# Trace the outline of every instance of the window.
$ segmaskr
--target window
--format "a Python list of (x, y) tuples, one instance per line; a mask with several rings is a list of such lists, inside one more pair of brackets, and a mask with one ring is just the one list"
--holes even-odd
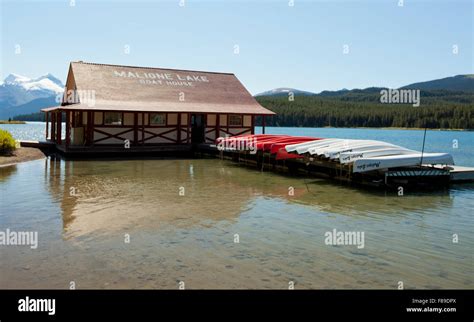
[(116, 112), (105, 112), (104, 115), (104, 125), (122, 125), (122, 113)]
[(229, 125), (232, 126), (242, 126), (243, 121), (242, 120), (242, 115), (229, 115)]
[(153, 125), (166, 125), (166, 114), (164, 113), (151, 113), (150, 116), (150, 124)]

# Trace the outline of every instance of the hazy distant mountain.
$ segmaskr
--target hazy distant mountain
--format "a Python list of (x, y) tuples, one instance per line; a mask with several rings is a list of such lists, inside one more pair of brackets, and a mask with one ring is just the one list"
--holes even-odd
[(36, 99), (29, 102), (21, 105), (3, 108), (0, 109), (0, 119), (4, 119), (13, 118), (14, 116), (21, 115), (30, 114), (39, 112), (43, 108), (50, 107), (58, 105), (56, 101), (56, 96), (50, 96), (52, 97), (40, 98)]
[(3, 118), (26, 113), (38, 112), (42, 108), (50, 106), (55, 104), (55, 99), (58, 94), (63, 92), (64, 86), (60, 80), (50, 74), (45, 75), (35, 79), (31, 79), (27, 77), (15, 74), (9, 74), (0, 85), (0, 117)]
[(370, 87), (363, 89), (354, 89), (350, 90), (345, 88), (340, 90), (332, 91), (328, 91), (326, 90), (319, 93), (315, 93), (306, 91), (302, 91), (297, 89), (287, 88), (279, 88), (257, 94), (255, 97), (264, 96), (278, 97), (283, 96), (287, 96), (290, 91), (294, 93), (295, 96), (301, 96), (299, 95), (308, 96), (335, 97), (345, 96), (349, 95), (358, 94), (356, 95), (363, 94), (368, 94), (379, 93), (381, 89), (385, 89), (382, 87)]
[(474, 74), (466, 75), (461, 75), (428, 81), (415, 83), (402, 87), (400, 88), (407, 89), (433, 90), (448, 90), (457, 91), (474, 92)]
[[(427, 91), (430, 90), (442, 90), (462, 92), (474, 92), (474, 75), (460, 75), (434, 80), (416, 83), (404, 86), (399, 88), (406, 89), (418, 89)], [(317, 94), (315, 93), (289, 88), (279, 88), (260, 93), (254, 96), (279, 96), (288, 95), (288, 91), (292, 91), (296, 96), (300, 95), (311, 96), (334, 97), (358, 95), (375, 93), (386, 87), (369, 87), (362, 89), (351, 89), (353, 90), (344, 89), (333, 91), (329, 91), (325, 90)]]
[(254, 96), (287, 96), (290, 92), (294, 94), (295, 96), (298, 95), (314, 95), (314, 93), (306, 91), (296, 89), (292, 88), (278, 88), (274, 89), (257, 94)]

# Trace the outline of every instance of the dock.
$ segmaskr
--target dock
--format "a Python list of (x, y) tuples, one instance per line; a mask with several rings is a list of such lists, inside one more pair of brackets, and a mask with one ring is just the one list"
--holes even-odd
[[(231, 160), (244, 166), (251, 167), (259, 171), (273, 171), (296, 175), (324, 178), (346, 183), (371, 187), (394, 189), (401, 187), (432, 188), (448, 187), (454, 183), (465, 183), (474, 182), (474, 168), (470, 167), (451, 165), (439, 165), (426, 164), (414, 166), (399, 166), (375, 169), (367, 171), (354, 170), (354, 163), (340, 162), (345, 155), (331, 153), (324, 155), (311, 154), (306, 152), (302, 154), (286, 152), (288, 146), (291, 151), (291, 141), (276, 143), (261, 139), (261, 142), (256, 145), (253, 150), (241, 149), (222, 149), (216, 144), (203, 143), (192, 145), (179, 145), (173, 144), (146, 146), (131, 146), (127, 148), (120, 146), (78, 146), (65, 148), (64, 144), (60, 145), (50, 141), (20, 141), (21, 147), (32, 147), (68, 158), (110, 157), (114, 156), (191, 157), (210, 157)], [(348, 150), (344, 147), (344, 151)]]
[[(449, 166), (450, 180), (453, 183), (474, 182), (474, 168), (472, 167), (459, 166), (453, 165), (454, 166)], [(441, 168), (441, 166), (433, 166), (436, 168)]]
[(49, 141), (45, 141), (29, 140), (20, 140), (19, 142), (21, 147), (29, 147), (41, 149), (55, 149), (55, 145), (53, 142)]
[(372, 140), (356, 140), (330, 139), (269, 135), (261, 135), (255, 138), (245, 137), (236, 137), (226, 138), (214, 145), (201, 145), (201, 153), (214, 155), (223, 159), (229, 159), (244, 165), (256, 167), (260, 171), (270, 170), (326, 178), (351, 184), (381, 188), (396, 189), (408, 187), (415, 189), (432, 189), (445, 188), (454, 183), (463, 183), (474, 182), (474, 168), (454, 165), (453, 157), (446, 153), (425, 153), (411, 150), (385, 142)]
[(148, 156), (179, 157), (190, 156), (193, 152), (193, 145), (166, 144), (160, 145), (138, 146), (132, 145), (128, 147), (124, 147), (123, 145), (106, 145), (84, 146), (68, 146), (50, 141), (42, 141), (20, 140), (20, 147), (28, 147), (37, 148), (50, 153), (56, 153), (68, 158), (106, 157), (111, 156)]

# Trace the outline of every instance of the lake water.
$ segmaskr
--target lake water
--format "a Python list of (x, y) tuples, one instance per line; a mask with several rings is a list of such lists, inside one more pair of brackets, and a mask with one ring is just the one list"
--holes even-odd
[[(286, 289), (292, 280), (296, 288), (376, 289), (396, 289), (401, 281), (405, 288), (473, 288), (474, 207), (474, 185), (455, 185), (451, 189), (432, 193), (411, 193), (401, 196), (391, 193), (356, 189), (329, 181), (262, 172), (217, 159), (185, 160), (106, 160), (72, 161), (42, 159), (0, 169), (0, 231), (38, 231), (38, 249), (25, 246), (0, 246), (0, 288), (68, 288), (73, 280), (78, 288), (177, 288), (181, 280), (188, 289), (213, 288), (259, 288)], [(414, 149), (421, 149), (423, 131), (364, 129), (333, 129), (267, 128), (267, 132), (330, 137), (379, 139)], [(474, 134), (470, 132), (427, 131), (426, 151), (451, 152), (457, 164), (474, 166)], [(334, 230), (364, 232), (364, 248), (354, 245), (332, 246), (325, 243), (325, 234)], [(44, 123), (5, 126), (19, 139), (41, 139), (44, 132)], [(453, 140), (457, 140), (458, 149), (452, 147)], [(454, 233), (459, 239), (453, 243)]]
[[(45, 131), (46, 127), (45, 122), (28, 122), (25, 124), (0, 124), (0, 128), (9, 131), (15, 139), (20, 140), (40, 140), (40, 141), (45, 139)], [(63, 130), (64, 128), (64, 122), (63, 124)]]

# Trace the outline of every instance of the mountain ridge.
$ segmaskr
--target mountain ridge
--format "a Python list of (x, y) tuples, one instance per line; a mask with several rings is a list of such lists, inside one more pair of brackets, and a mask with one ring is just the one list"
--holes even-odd
[[(447, 90), (451, 91), (474, 92), (474, 74), (462, 74), (444, 78), (414, 83), (397, 88), (400, 89), (408, 89), (431, 90)], [(372, 86), (374, 87), (348, 89), (344, 88), (340, 90), (324, 90), (318, 93), (317, 92), (303, 91), (298, 89), (285, 87), (266, 91), (254, 95), (255, 97), (268, 96), (284, 96), (291, 92), (296, 96), (300, 95), (309, 96), (318, 96), (329, 97), (340, 96), (351, 93), (370, 93), (376, 90), (389, 89), (386, 87)], [(280, 91), (280, 89), (284, 89), (287, 91)]]
[(64, 86), (58, 78), (49, 73), (36, 78), (31, 78), (13, 73), (8, 75), (0, 85), (0, 118), (7, 118), (26, 113), (36, 112), (47, 106), (42, 106), (42, 102), (48, 104), (54, 100), (55, 101), (56, 97), (63, 92)]

